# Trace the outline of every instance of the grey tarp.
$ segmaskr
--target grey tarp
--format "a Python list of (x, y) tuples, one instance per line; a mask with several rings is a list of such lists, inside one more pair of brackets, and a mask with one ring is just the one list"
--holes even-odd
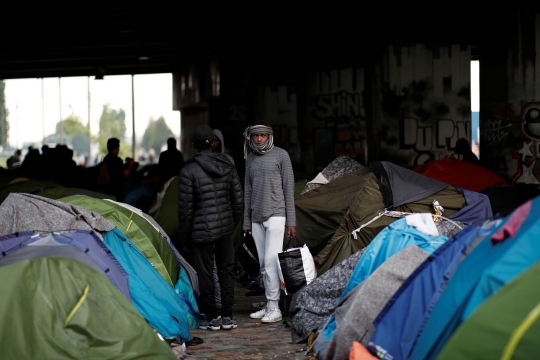
[(366, 345), (375, 329), (372, 323), (388, 301), (410, 275), (429, 255), (416, 246), (412, 245), (405, 248), (394, 255), (387, 260), (343, 299), (335, 310), (336, 322), (336, 328), (331, 339), (324, 360), (348, 359), (353, 340)]
[(97, 236), (104, 240), (100, 232), (108, 232), (116, 226), (98, 214), (81, 207), (42, 197), (37, 195), (17, 193), (11, 193), (0, 205), (0, 234), (8, 234), (20, 231), (34, 230), (37, 231), (54, 231), (58, 232), (80, 230), (94, 230)]
[(332, 313), (339, 301), (339, 299), (349, 279), (365, 249), (362, 249), (340, 263), (298, 291), (292, 298), (289, 309), (289, 314), (290, 318), (288, 324), (291, 328), (292, 343), (300, 343), (307, 340), (311, 332), (322, 327)]
[[(328, 182), (330, 182), (337, 179), (361, 169), (364, 166), (355, 160), (348, 156), (340, 156), (335, 159), (320, 172)], [(323, 184), (311, 182), (306, 184), (306, 185), (300, 194), (301, 195), (318, 187)]]
[(107, 199), (105, 200), (113, 202), (118, 205), (126, 208), (134, 212), (140, 216), (145, 218), (159, 233), (163, 238), (173, 252), (180, 265), (186, 270), (186, 272), (190, 279), (193, 290), (199, 295), (199, 289), (198, 278), (196, 270), (184, 259), (161, 226), (157, 222), (153, 217), (145, 213), (139, 209), (133, 206), (123, 203)]

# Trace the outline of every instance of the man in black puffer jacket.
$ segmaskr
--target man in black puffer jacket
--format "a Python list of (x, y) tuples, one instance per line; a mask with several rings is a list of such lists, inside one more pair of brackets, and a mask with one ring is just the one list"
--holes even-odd
[[(196, 154), (181, 170), (179, 180), (178, 203), (179, 229), (179, 240), (181, 244), (190, 243), (193, 250), (194, 264), (198, 275), (201, 301), (200, 312), (206, 315), (207, 321), (201, 323), (200, 328), (209, 330), (232, 329), (238, 327), (232, 317), (232, 308), (234, 300), (234, 250), (231, 235), (239, 221), (243, 208), (243, 194), (241, 184), (235, 167), (224, 154), (211, 152), (211, 146), (214, 136), (212, 129), (205, 125), (196, 127), (193, 136), (193, 146)], [(220, 315), (216, 307), (213, 278), (214, 258), (216, 263), (221, 295), (221, 310), (222, 322), (220, 326), (218, 318)]]

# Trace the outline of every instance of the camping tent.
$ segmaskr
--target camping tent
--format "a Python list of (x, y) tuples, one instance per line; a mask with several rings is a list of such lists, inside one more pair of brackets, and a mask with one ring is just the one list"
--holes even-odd
[(424, 164), (417, 166), (413, 170), (423, 175), (454, 186), (478, 192), (491, 187), (505, 185), (510, 185), (506, 180), (489, 170), (479, 165), (468, 162), (461, 161), (454, 158), (446, 158), (434, 161), (430, 161)]
[(478, 309), (471, 317), (460, 326), (445, 345), (438, 359), (444, 360), (457, 359), (500, 359), (504, 360), (517, 359), (529, 359), (540, 358), (540, 324), (538, 320), (540, 313), (540, 264), (536, 264), (487, 300)]
[(307, 340), (312, 331), (322, 327), (335, 308), (344, 289), (354, 269), (365, 249), (363, 249), (349, 257), (330, 269), (322, 275), (295, 293), (290, 304), (289, 311), (290, 318), (287, 324), (291, 327), (292, 343), (300, 343)]
[(93, 267), (109, 279), (126, 297), (131, 302), (131, 296), (128, 283), (128, 276), (126, 272), (110, 251), (96, 235), (94, 231), (80, 230), (79, 231), (60, 234), (55, 232), (41, 236), (31, 231), (0, 236), (0, 265), (4, 265), (29, 258), (48, 256), (50, 255), (70, 257)]
[(363, 282), (359, 284), (344, 298), (335, 311), (336, 323), (336, 329), (333, 334), (324, 358), (329, 360), (346, 358), (349, 354), (352, 341), (356, 340), (366, 345), (374, 330), (372, 322), (389, 299), (416, 268), (429, 255), (415, 245), (406, 247), (388, 259), (379, 267)]
[(387, 303), (373, 323), (376, 329), (368, 345), (372, 349), (377, 349), (377, 353), (384, 353), (387, 358), (400, 359), (407, 359), (423, 323), (423, 319), (427, 317), (431, 307), (430, 304), (435, 304), (446, 287), (448, 281), (473, 242), (484, 237), (500, 224), (500, 220), (486, 222), (480, 227), (469, 225), (452, 237), (440, 247), (423, 263), (413, 273)]
[(175, 359), (169, 346), (163, 342), (123, 295), (103, 276), (93, 268), (70, 258), (50, 256), (22, 260), (12, 264), (0, 267), (0, 278), (2, 278), (2, 296), (0, 296), (0, 316), (2, 320), (0, 327), (0, 347), (3, 359), (142, 359), (146, 358)]
[(0, 234), (9, 234), (21, 231), (63, 231), (86, 230), (94, 230), (99, 238), (102, 239), (101, 233), (109, 231), (116, 226), (100, 215), (81, 207), (75, 206), (51, 199), (31, 194), (11, 193), (0, 205)]
[(89, 210), (94, 211), (109, 220), (119, 228), (141, 251), (148, 260), (164, 278), (168, 283), (174, 286), (177, 281), (180, 268), (177, 260), (167, 243), (163, 238), (148, 221), (135, 212), (117, 204), (116, 202), (97, 199), (82, 195), (76, 195), (59, 199), (59, 201), (79, 206)]
[(157, 223), (155, 219), (149, 215), (143, 212), (139, 209), (130, 205), (120, 202), (115, 202), (114, 200), (106, 199), (108, 201), (114, 202), (118, 205), (126, 208), (134, 212), (149, 222), (152, 227), (156, 230), (170, 248), (178, 262), (181, 268), (183, 268), (189, 281), (191, 287), (198, 295), (199, 291), (198, 282), (198, 278), (197, 274), (195, 270), (184, 258), (175, 247), (170, 238), (161, 226)]
[[(357, 264), (341, 296), (340, 301), (343, 299), (361, 283), (367, 279), (386, 261), (391, 257), (407, 247), (415, 245), (428, 254), (432, 253), (449, 239), (445, 235), (439, 234), (437, 230), (426, 233), (424, 229), (426, 224), (431, 223), (428, 227), (434, 228), (434, 222), (429, 214), (414, 214), (398, 220), (394, 222), (381, 231), (368, 246)], [(336, 328), (335, 313), (333, 313), (326, 323), (315, 343), (318, 347), (320, 352), (324, 353), (329, 343)]]
[(432, 359), (436, 357), (446, 342), (458, 326), (477, 309), (480, 304), (507, 283), (538, 261), (540, 257), (540, 248), (537, 244), (537, 236), (540, 231), (540, 223), (537, 218), (540, 211), (540, 198), (536, 198), (521, 206), (504, 219), (504, 223), (492, 233), (483, 238), (481, 242), (465, 257), (453, 275), (446, 289), (434, 307), (421, 332), (411, 353), (412, 358)]
[(445, 217), (466, 223), (482, 221), (492, 217), (489, 199), (485, 195), (457, 188), (388, 162), (374, 162), (369, 166), (296, 197), (295, 202), (297, 218), (297, 236), (300, 241), (306, 243), (315, 256), (319, 276), (335, 265), (369, 244), (376, 235), (385, 227), (396, 220), (394, 216), (379, 216), (387, 210), (412, 213), (435, 213), (433, 202), (436, 200), (443, 208)]
[(134, 306), (160, 334), (167, 338), (179, 338), (185, 341), (191, 340), (189, 328), (193, 322), (193, 327), (198, 327), (198, 323), (195, 319), (192, 323), (188, 317), (188, 313), (194, 317), (198, 316), (189, 306), (187, 302), (180, 298), (173, 288), (147, 260), (143, 254), (134, 243), (115, 227), (114, 229), (104, 234), (104, 242), (127, 272), (130, 278), (129, 284)]
[(108, 248), (126, 271), (130, 278), (129, 283), (133, 304), (150, 323), (157, 330), (161, 332), (163, 336), (180, 337), (186, 340), (190, 338), (188, 327), (190, 323), (186, 314), (197, 316), (196, 312), (191, 313), (188, 304), (175, 292), (173, 288), (152, 265), (135, 245), (109, 221), (97, 213), (75, 205), (41, 197), (36, 195), (22, 194), (10, 194), (6, 200), (0, 205), (0, 233), (5, 234), (28, 230), (43, 231), (70, 231), (79, 229), (94, 230), (99, 238), (103, 238)]
[(300, 194), (301, 195), (330, 182), (361, 169), (363, 165), (348, 156), (344, 155), (336, 158), (329, 164), (312, 180), (308, 182), (303, 189)]

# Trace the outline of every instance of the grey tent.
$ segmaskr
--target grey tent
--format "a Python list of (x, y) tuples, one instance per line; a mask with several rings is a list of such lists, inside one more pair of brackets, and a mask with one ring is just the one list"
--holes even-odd
[(26, 231), (30, 230), (39, 231), (55, 231), (94, 230), (99, 238), (103, 240), (102, 236), (99, 232), (108, 232), (116, 226), (98, 214), (81, 207), (46, 198), (36, 195), (17, 193), (11, 193), (0, 205), (0, 234), (10, 234), (19, 231)]
[(307, 183), (304, 188), (300, 194), (301, 195), (309, 191), (319, 187), (337, 179), (361, 169), (364, 166), (347, 155), (338, 157), (329, 164), (312, 180)]
[(289, 314), (290, 318), (288, 324), (291, 328), (292, 343), (300, 343), (306, 341), (312, 332), (322, 327), (333, 311), (338, 303), (341, 295), (349, 279), (365, 249), (362, 249), (329, 270), (309, 284), (300, 289), (292, 298), (289, 309)]
[(344, 359), (348, 358), (353, 341), (358, 341), (366, 345), (374, 331), (373, 322), (386, 303), (412, 273), (429, 255), (418, 247), (413, 245), (405, 248), (394, 255), (387, 260), (343, 299), (335, 310), (336, 322), (336, 328), (329, 343), (324, 360), (331, 360)]

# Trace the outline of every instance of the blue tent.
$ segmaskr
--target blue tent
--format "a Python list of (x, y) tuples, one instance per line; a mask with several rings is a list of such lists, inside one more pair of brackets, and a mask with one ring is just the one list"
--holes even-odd
[[(384, 228), (373, 240), (368, 246), (356, 266), (339, 300), (341, 300), (360, 283), (366, 279), (386, 260), (406, 247), (414, 244), (427, 253), (431, 254), (449, 239), (445, 236), (441, 235), (437, 237), (433, 237), (417, 230), (415, 227), (408, 225), (405, 218), (401, 218)], [(326, 351), (325, 349), (331, 338), (336, 326), (335, 319), (335, 314), (332, 314), (319, 335), (316, 340), (316, 351), (319, 358), (323, 358), (322, 353)]]
[(136, 246), (121, 232), (115, 228), (104, 234), (104, 241), (107, 246), (126, 270), (130, 277), (129, 283), (134, 306), (150, 324), (156, 330), (166, 338), (180, 338), (183, 342), (191, 339), (186, 315), (189, 311), (188, 307), (175, 291), (152, 266)]
[[(131, 301), (131, 295), (129, 290), (128, 277), (126, 272), (111, 252), (96, 235), (93, 231), (85, 230), (78, 231), (61, 234), (54, 232), (46, 236), (41, 236), (32, 231), (28, 231), (10, 234), (0, 237), (0, 261), (4, 264), (15, 262), (25, 258), (31, 258), (52, 255), (70, 257), (93, 267), (104, 274), (124, 295), (127, 299)], [(68, 246), (58, 246), (60, 245), (70, 245)], [(5, 255), (13, 255), (8, 257)]]
[(407, 358), (421, 328), (423, 320), (430, 308), (430, 304), (444, 291), (445, 287), (471, 243), (480, 237), (484, 237), (502, 222), (498, 220), (489, 222), (480, 227), (469, 225), (446, 242), (419, 266), (387, 303), (373, 323), (376, 329), (367, 347), (373, 353), (377, 353), (381, 358), (398, 360)]
[(536, 198), (521, 206), (504, 219), (504, 223), (493, 233), (485, 237), (463, 261), (459, 266), (444, 292), (435, 306), (431, 315), (425, 324), (411, 353), (411, 359), (433, 359), (437, 357), (442, 348), (458, 326), (474, 311), (483, 300), (492, 294), (509, 281), (513, 279), (531, 266), (540, 259), (540, 244), (538, 244), (538, 235), (540, 231), (540, 223), (538, 219), (540, 212), (540, 198)]

